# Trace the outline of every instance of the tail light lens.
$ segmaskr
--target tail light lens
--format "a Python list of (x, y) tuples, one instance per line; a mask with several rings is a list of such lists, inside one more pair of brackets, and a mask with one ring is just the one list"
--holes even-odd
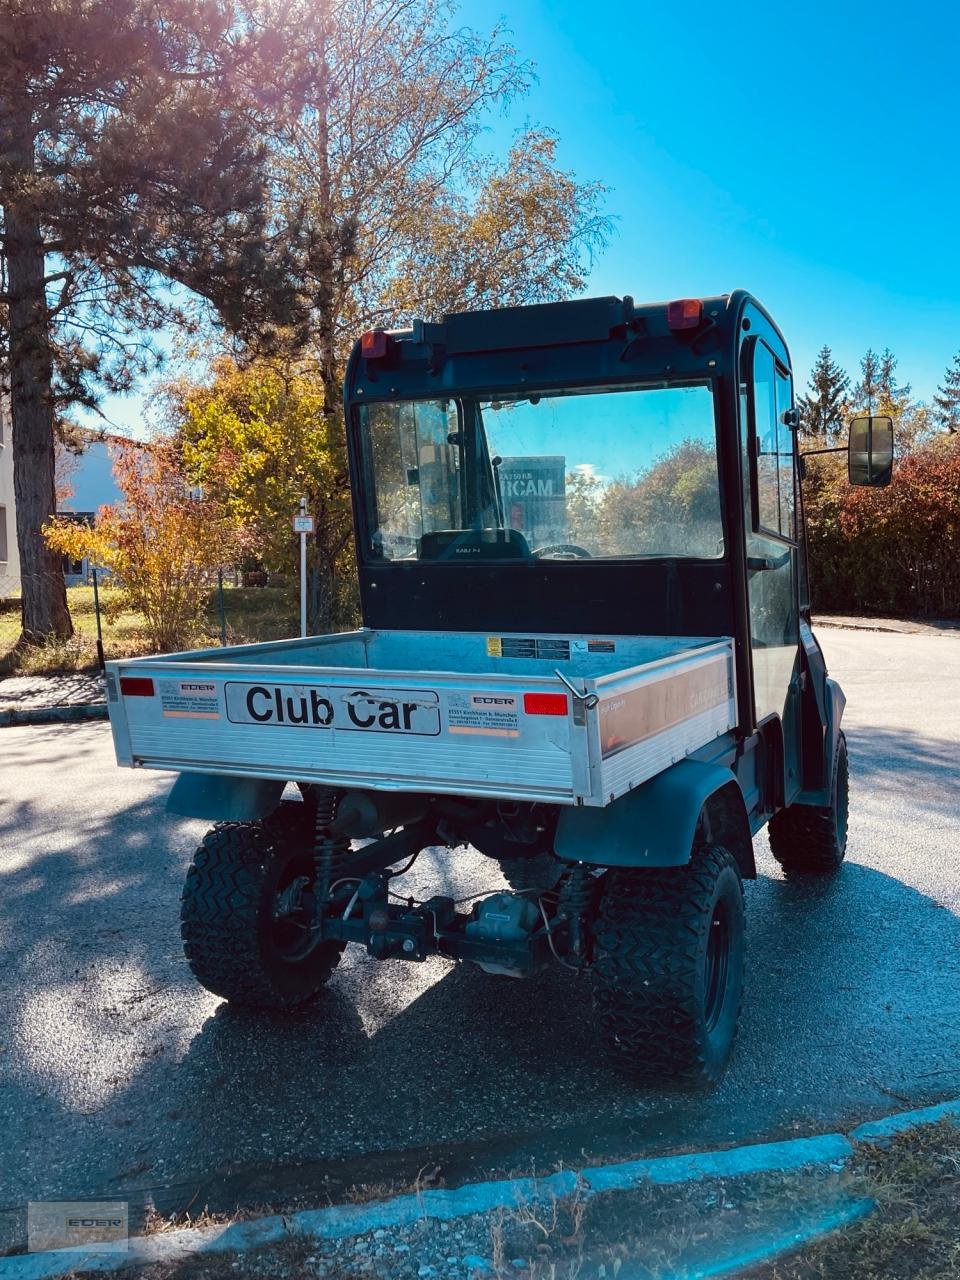
[(701, 323), (703, 310), (701, 299), (680, 299), (669, 302), (667, 306), (667, 317), (668, 327), (673, 331), (690, 329), (698, 327)]
[(557, 716), (566, 716), (568, 712), (568, 700), (566, 695), (561, 693), (524, 693), (523, 698), (523, 705), (525, 713), (532, 715)]
[(388, 334), (382, 329), (374, 329), (364, 333), (361, 338), (361, 354), (368, 359), (378, 359), (386, 356), (388, 351)]
[(152, 678), (124, 676), (120, 678), (120, 693), (125, 696), (153, 697), (155, 692), (154, 683)]

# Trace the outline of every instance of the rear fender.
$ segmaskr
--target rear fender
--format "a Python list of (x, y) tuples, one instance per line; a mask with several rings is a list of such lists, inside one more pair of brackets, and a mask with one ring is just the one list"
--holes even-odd
[(735, 857), (744, 878), (756, 877), (746, 806), (734, 772), (725, 766), (685, 759), (604, 808), (564, 808), (560, 815), (554, 845), (557, 856), (563, 860), (611, 867), (666, 867), (686, 865), (698, 835), (706, 841), (724, 844)]
[(282, 781), (186, 772), (177, 776), (167, 800), (167, 813), (216, 821), (253, 821), (266, 817), (279, 804), (285, 785)]

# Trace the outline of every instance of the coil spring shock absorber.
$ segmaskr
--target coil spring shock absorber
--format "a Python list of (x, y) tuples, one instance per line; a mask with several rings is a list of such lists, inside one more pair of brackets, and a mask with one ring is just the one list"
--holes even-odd
[(585, 964), (587, 959), (586, 948), (587, 935), (585, 925), (592, 906), (596, 890), (596, 880), (585, 865), (578, 863), (571, 866), (561, 882), (558, 899), (558, 914), (566, 918), (569, 931), (569, 954), (571, 962), (580, 965)]
[(321, 915), (329, 897), (332, 885), (345, 874), (350, 851), (350, 841), (344, 837), (331, 836), (329, 829), (336, 816), (339, 796), (333, 788), (317, 787), (316, 792), (314, 861), (317, 905), (317, 914)]

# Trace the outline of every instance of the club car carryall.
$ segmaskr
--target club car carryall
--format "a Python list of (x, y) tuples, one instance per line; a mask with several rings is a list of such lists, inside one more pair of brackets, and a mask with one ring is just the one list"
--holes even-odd
[[(109, 712), (120, 765), (179, 770), (169, 801), (172, 811), (216, 820), (190, 867), (182, 898), (182, 933), (187, 960), (202, 985), (233, 1002), (287, 1009), (314, 998), (351, 942), (376, 958), (469, 960), (495, 975), (529, 976), (554, 963), (590, 975), (600, 1041), (613, 1060), (642, 1081), (716, 1082), (730, 1055), (741, 1003), (744, 923), (742, 880), (756, 875), (751, 837), (766, 824), (774, 854), (788, 873), (834, 874), (846, 852), (848, 762), (841, 724), (844, 696), (827, 671), (809, 622), (790, 355), (779, 330), (755, 298), (741, 293), (648, 306), (613, 297), (454, 315), (401, 332), (365, 334), (346, 367), (345, 403), (364, 627), (355, 632), (108, 663)], [(463, 905), (440, 893), (419, 901), (404, 895), (399, 878), (424, 847), (442, 847), (454, 859), (467, 844), (498, 863), (509, 887)], [(892, 467), (892, 424), (878, 417), (856, 420), (849, 443), (852, 483), (886, 484)], [(300, 799), (280, 799), (292, 781)]]

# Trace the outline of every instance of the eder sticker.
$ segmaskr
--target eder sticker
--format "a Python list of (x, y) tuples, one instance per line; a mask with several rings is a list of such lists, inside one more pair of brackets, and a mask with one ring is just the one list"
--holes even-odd
[(160, 680), (159, 685), (162, 713), (165, 717), (203, 719), (220, 719), (220, 705), (217, 686), (214, 682), (195, 681)]
[(449, 733), (456, 734), (507, 737), (519, 737), (518, 701), (515, 695), (492, 693), (451, 693), (448, 700), (447, 715)]

